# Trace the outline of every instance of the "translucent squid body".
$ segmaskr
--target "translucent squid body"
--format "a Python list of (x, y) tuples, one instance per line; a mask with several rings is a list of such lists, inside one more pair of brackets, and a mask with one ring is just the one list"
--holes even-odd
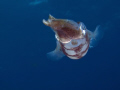
[(50, 15), (49, 14), (49, 19), (47, 21), (43, 19), (43, 23), (47, 26), (51, 27), (55, 33), (55, 37), (57, 41), (57, 45), (55, 50), (51, 52), (50, 51), (47, 55), (50, 59), (57, 60), (61, 59), (65, 55), (71, 59), (76, 59), (76, 60), (81, 58), (86, 55), (86, 54), (88, 51), (89, 47), (93, 47), (95, 43), (96, 43), (99, 38), (100, 40), (101, 35), (99, 33), (99, 29), (98, 31), (99, 26), (98, 25), (94, 32), (89, 31), (86, 27), (82, 22), (76, 22), (72, 20), (64, 19), (57, 19)]

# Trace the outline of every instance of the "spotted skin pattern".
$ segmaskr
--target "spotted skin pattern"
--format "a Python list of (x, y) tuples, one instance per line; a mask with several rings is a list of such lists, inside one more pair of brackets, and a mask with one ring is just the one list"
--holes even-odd
[[(76, 46), (78, 47), (69, 48), (68, 49), (65, 42), (65, 44), (60, 42), (62, 49), (63, 53), (67, 56), (72, 59), (79, 59), (86, 55), (87, 52), (89, 48), (89, 44), (90, 40), (88, 36), (88, 34), (87, 34), (83, 37), (85, 38), (81, 38), (77, 40), (82, 43), (78, 43), (80, 44)], [(70, 43), (74, 46), (74, 43), (71, 42), (73, 41), (69, 42)], [(75, 45), (78, 44), (76, 41)], [(69, 47), (69, 45), (67, 46)]]

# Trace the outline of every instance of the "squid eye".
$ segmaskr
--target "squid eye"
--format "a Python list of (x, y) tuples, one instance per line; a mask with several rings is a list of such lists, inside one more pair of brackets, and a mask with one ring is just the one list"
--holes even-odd
[(84, 23), (81, 22), (80, 25), (80, 29), (83, 30), (81, 31), (86, 30), (86, 25), (85, 27)]

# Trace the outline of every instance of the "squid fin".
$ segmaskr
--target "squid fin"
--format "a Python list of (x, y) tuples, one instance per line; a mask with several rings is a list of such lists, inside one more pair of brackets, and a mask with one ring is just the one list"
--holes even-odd
[(103, 36), (104, 32), (103, 31), (100, 27), (100, 25), (98, 25), (95, 30), (91, 35), (90, 46), (89, 45), (90, 48), (94, 47), (98, 44), (99, 40), (101, 40)]
[(50, 59), (54, 61), (57, 61), (60, 60), (64, 55), (65, 57), (64, 53), (63, 53), (59, 42), (57, 40), (57, 45), (55, 50), (48, 53), (47, 54), (48, 59)]

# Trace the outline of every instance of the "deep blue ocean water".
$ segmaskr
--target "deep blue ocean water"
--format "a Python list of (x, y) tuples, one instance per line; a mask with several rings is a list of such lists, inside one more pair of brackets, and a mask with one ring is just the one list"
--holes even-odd
[[(28, 5), (33, 0), (0, 0), (0, 90), (120, 90), (120, 4), (120, 0), (48, 0), (48, 2), (43, 2), (36, 5)], [(56, 40), (55, 40), (53, 31), (42, 23), (42, 19), (48, 19), (48, 14), (50, 14), (57, 18), (71, 19), (75, 21), (82, 21), (86, 26), (89, 30), (93, 31), (97, 25), (101, 25), (104, 31), (104, 36), (97, 46), (89, 50), (86, 56), (79, 60), (72, 60), (66, 57), (57, 62), (47, 59), (46, 54), (47, 53), (55, 49), (56, 45)]]

